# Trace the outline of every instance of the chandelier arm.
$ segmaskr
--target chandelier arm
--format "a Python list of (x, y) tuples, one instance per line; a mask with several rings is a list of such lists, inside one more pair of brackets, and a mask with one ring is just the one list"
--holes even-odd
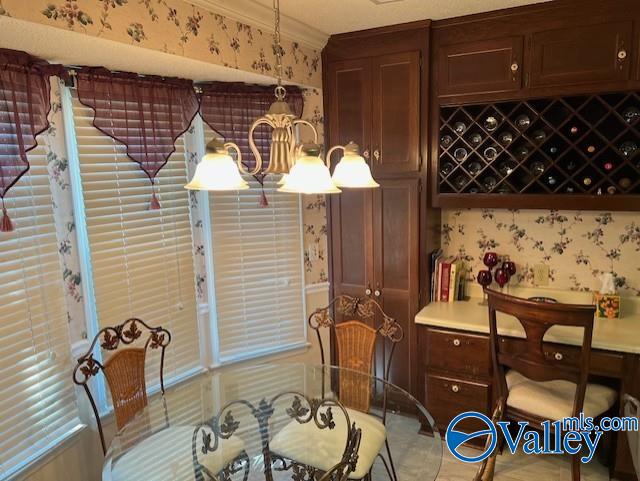
[(331, 155), (332, 155), (334, 151), (338, 150), (342, 149), (341, 150), (345, 151), (345, 147), (341, 145), (337, 145), (332, 147), (331, 147), (327, 153), (326, 158), (326, 163), (328, 168), (330, 169), (331, 167)]
[(274, 129), (273, 123), (267, 119), (263, 117), (255, 121), (252, 125), (249, 132), (248, 137), (249, 145), (252, 152), (256, 161), (254, 169), (251, 171), (249, 171), (242, 166), (240, 167), (241, 173), (249, 175), (255, 175), (259, 173), (262, 168), (263, 159), (255, 143), (253, 135), (256, 128), (260, 125), (267, 125)]
[(299, 125), (303, 125), (307, 126), (312, 130), (314, 137), (313, 141), (314, 143), (318, 143), (319, 136), (318, 132), (316, 128), (313, 124), (306, 120), (302, 119), (296, 119), (292, 121), (293, 126)]
[(236, 160), (238, 167), (241, 173), (246, 173), (244, 167), (242, 163), (242, 154), (240, 149), (238, 145), (232, 142), (228, 142), (224, 144), (225, 149), (230, 149), (228, 148), (235, 150), (237, 155), (237, 160)]

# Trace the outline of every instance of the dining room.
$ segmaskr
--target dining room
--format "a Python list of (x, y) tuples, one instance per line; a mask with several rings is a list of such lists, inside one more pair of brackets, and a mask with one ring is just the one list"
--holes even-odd
[(0, 481), (577, 481), (640, 480), (640, 6), (636, 0), (430, 0), (0, 0)]

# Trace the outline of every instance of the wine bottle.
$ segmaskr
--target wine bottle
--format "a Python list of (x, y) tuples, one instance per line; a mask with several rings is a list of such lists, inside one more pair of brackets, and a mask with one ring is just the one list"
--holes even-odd
[(589, 145), (586, 150), (590, 154), (594, 154), (596, 151), (596, 147), (593, 145)]
[(576, 126), (574, 125), (570, 127), (570, 133), (573, 135), (577, 135), (579, 131), (579, 128)]
[(587, 176), (588, 177), (584, 177), (582, 181), (585, 186), (590, 186), (592, 184), (592, 180), (591, 178)]
[(613, 162), (609, 161), (608, 161), (604, 163), (604, 166), (603, 166), (606, 171), (610, 171), (613, 170), (614, 165)]

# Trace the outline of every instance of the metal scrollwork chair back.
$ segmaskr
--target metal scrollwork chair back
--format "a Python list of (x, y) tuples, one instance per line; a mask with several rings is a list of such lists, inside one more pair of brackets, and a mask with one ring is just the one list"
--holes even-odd
[[(148, 349), (160, 349), (160, 387), (163, 395), (165, 391), (163, 375), (165, 351), (171, 340), (171, 332), (161, 327), (151, 327), (138, 318), (131, 318), (119, 325), (101, 329), (94, 338), (88, 351), (78, 359), (73, 372), (73, 380), (75, 384), (83, 387), (91, 405), (97, 424), (103, 451), (106, 455), (106, 444), (98, 410), (89, 386), (90, 380), (102, 371), (107, 381), (113, 403), (117, 428), (120, 429), (140, 411), (147, 406), (145, 371), (146, 354)], [(103, 363), (93, 355), (98, 342), (103, 351), (116, 351)], [(127, 347), (118, 349), (121, 345), (129, 346), (138, 341), (142, 347)], [(146, 330), (147, 340), (142, 344), (143, 334)]]
[[(361, 298), (344, 295), (340, 295), (333, 299), (328, 306), (316, 310), (309, 316), (309, 325), (316, 333), (320, 347), (322, 365), (326, 364), (326, 356), (320, 329), (329, 328), (336, 342), (338, 366), (368, 375), (372, 375), (376, 344), (380, 340), (389, 342), (390, 348), (385, 350), (382, 379), (388, 382), (396, 345), (404, 339), (403, 329), (395, 319), (387, 315), (377, 301), (370, 298)], [(341, 401), (350, 407), (365, 412), (369, 411), (371, 396), (371, 387), (366, 376), (359, 376), (355, 373), (350, 380), (347, 373), (341, 373)], [(348, 320), (336, 324), (331, 314), (332, 308)], [(377, 328), (371, 327), (380, 319)]]

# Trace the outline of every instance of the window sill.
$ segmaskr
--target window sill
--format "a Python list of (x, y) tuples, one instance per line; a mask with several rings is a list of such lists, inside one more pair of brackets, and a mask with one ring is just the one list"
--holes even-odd
[(85, 424), (80, 424), (73, 429), (54, 442), (40, 455), (24, 463), (14, 471), (13, 471), (6, 477), (0, 476), (0, 480), (5, 481), (16, 481), (28, 478), (28, 476), (40, 469), (53, 460), (53, 458), (59, 455), (77, 441), (78, 436), (89, 427)]
[(310, 342), (306, 341), (294, 344), (276, 349), (266, 351), (255, 354), (251, 354), (223, 360), (223, 361), (213, 363), (208, 367), (212, 370), (228, 366), (256, 361), (274, 360), (279, 360), (308, 352), (312, 346)]

